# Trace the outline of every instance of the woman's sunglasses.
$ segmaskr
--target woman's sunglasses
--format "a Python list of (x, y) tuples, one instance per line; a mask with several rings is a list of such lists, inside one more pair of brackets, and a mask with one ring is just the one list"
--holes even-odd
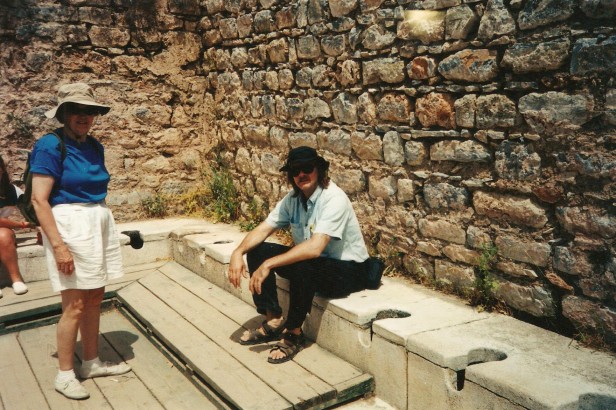
[(97, 115), (101, 112), (98, 107), (90, 106), (86, 105), (72, 104), (68, 103), (70, 104), (66, 104), (65, 112), (70, 115), (83, 115), (92, 116)]
[(295, 167), (293, 167), (289, 169), (289, 173), (291, 177), (297, 177), (300, 173), (301, 172), (305, 174), (309, 174), (313, 172), (315, 165), (313, 164), (306, 164), (306, 165)]

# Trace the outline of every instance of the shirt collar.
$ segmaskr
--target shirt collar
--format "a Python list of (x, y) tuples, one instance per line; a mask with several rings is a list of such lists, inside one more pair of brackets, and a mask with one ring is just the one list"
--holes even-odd
[(311, 196), (311, 197), (307, 200), (313, 204), (315, 204), (318, 199), (320, 196), (323, 190), (323, 189), (319, 184)]

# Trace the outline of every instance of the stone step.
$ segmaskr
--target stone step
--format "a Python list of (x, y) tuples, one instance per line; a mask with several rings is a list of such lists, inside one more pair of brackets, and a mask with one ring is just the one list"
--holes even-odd
[(310, 343), (292, 360), (282, 364), (274, 365), (267, 363), (267, 354), (273, 343), (253, 346), (243, 346), (238, 343), (239, 337), (245, 329), (257, 326), (262, 319), (251, 306), (174, 262), (169, 262), (130, 285), (118, 291), (117, 296), (122, 308), (153, 338), (182, 363), (186, 371), (217, 392), (223, 402), (232, 407), (247, 409), (301, 409), (326, 408), (370, 393), (373, 388), (373, 377), (323, 349), (314, 343)]

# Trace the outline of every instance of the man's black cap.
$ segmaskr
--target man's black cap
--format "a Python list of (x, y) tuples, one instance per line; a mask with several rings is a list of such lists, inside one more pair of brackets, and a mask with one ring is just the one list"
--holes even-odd
[(300, 146), (290, 150), (285, 165), (279, 171), (288, 171), (292, 166), (306, 163), (310, 162), (314, 162), (318, 166), (327, 169), (330, 164), (324, 158), (318, 155), (316, 149), (306, 146)]

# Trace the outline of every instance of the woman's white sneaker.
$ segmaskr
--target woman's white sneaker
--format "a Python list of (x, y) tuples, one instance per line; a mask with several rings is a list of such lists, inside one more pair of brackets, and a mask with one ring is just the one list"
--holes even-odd
[(12, 285), (13, 290), (16, 295), (20, 295), (24, 294), (28, 292), (28, 287), (23, 282), (19, 281), (18, 282), (14, 282)]
[(89, 378), (111, 376), (116, 375), (120, 375), (131, 371), (131, 367), (125, 363), (114, 364), (110, 362), (102, 362), (101, 366), (100, 364), (93, 364), (90, 366), (82, 366), (80, 369), (80, 376), (85, 379)]
[(59, 392), (69, 399), (78, 400), (86, 399), (90, 397), (90, 395), (83, 385), (75, 378), (73, 378), (66, 381), (55, 381), (55, 390)]

